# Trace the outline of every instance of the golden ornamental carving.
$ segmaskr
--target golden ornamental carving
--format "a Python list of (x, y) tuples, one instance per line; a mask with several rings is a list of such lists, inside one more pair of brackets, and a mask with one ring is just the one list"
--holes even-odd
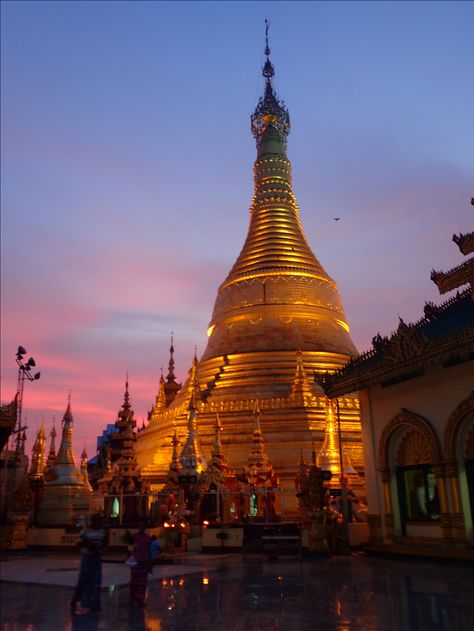
[(382, 471), (390, 470), (389, 455), (389, 447), (391, 438), (395, 431), (403, 427), (418, 430), (423, 437), (428, 447), (430, 455), (430, 463), (436, 463), (440, 462), (441, 458), (440, 448), (436, 434), (428, 420), (417, 414), (408, 411), (402, 408), (401, 412), (388, 423), (383, 430), (379, 440), (378, 455), (378, 468)]
[(443, 443), (443, 450), (444, 456), (447, 461), (456, 461), (456, 443), (459, 430), (462, 424), (469, 414), (474, 413), (474, 389), (470, 394), (468, 398), (461, 402), (452, 413), (448, 420), (444, 434)]
[(432, 462), (431, 458), (432, 454), (430, 448), (421, 432), (414, 429), (405, 434), (400, 443), (397, 453), (397, 459), (396, 464), (400, 467), (424, 464), (429, 464)]

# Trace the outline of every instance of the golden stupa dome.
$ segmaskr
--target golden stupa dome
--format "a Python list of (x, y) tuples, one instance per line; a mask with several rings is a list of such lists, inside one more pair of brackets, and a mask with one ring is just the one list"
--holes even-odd
[[(292, 190), (291, 165), (286, 154), (286, 134), (276, 119), (277, 114), (263, 111), (260, 115), (257, 142), (258, 153), (254, 168), (255, 191), (250, 211), (251, 215), (247, 237), (241, 252), (226, 279), (219, 289), (208, 332), (209, 340), (202, 360), (229, 354), (265, 351), (280, 351), (297, 350), (334, 353), (350, 356), (358, 354), (349, 335), (349, 329), (336, 284), (326, 272), (309, 247), (299, 220), (299, 210)], [(278, 102), (268, 79), (265, 96), (259, 105), (263, 109), (266, 99), (275, 112)]]

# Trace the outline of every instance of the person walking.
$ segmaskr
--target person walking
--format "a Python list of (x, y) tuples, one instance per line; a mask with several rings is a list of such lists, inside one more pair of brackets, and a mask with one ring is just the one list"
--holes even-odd
[(144, 607), (146, 603), (148, 580), (148, 573), (151, 572), (151, 563), (150, 548), (151, 540), (150, 536), (146, 534), (144, 526), (141, 526), (138, 532), (133, 537), (134, 541), (132, 555), (136, 562), (136, 565), (130, 565), (130, 604), (140, 607)]
[(105, 537), (105, 531), (102, 526), (102, 517), (98, 514), (93, 514), (90, 519), (89, 527), (84, 527), (80, 535), (81, 553), (81, 560), (78, 581), (74, 591), (70, 606), (73, 613), (80, 614), (86, 614), (90, 611), (101, 611), (101, 578), (102, 580), (101, 553), (103, 544)]

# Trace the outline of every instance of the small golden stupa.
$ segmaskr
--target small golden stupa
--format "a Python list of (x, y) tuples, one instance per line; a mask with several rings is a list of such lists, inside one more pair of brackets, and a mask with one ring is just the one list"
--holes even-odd
[[(77, 466), (74, 457), (72, 447), (72, 439), (73, 419), (70, 401), (63, 418), (62, 439), (58, 452), (53, 463), (48, 459), (50, 463), (44, 474), (44, 487), (43, 496), (38, 510), (37, 521), (38, 525), (45, 527), (52, 526), (65, 526), (72, 525), (79, 517), (89, 514), (89, 499), (91, 491), (84, 483), (83, 476)], [(54, 449), (54, 431), (51, 452)]]
[[(301, 450), (310, 453), (312, 441), (322, 445), (326, 425), (325, 398), (314, 380), (314, 371), (335, 371), (358, 353), (352, 341), (337, 286), (311, 251), (300, 223), (298, 206), (292, 188), (291, 166), (286, 149), (290, 125), (289, 112), (276, 95), (273, 84), (274, 71), (267, 40), (263, 71), (265, 89), (251, 118), (251, 128), (257, 144), (257, 156), (254, 168), (255, 193), (250, 208), (250, 223), (246, 240), (238, 258), (218, 291), (208, 331), (208, 344), (200, 360), (195, 362), (187, 381), (165, 408), (163, 393), (159, 393), (147, 427), (138, 434), (137, 456), (144, 474), (156, 489), (165, 482), (171, 455), (170, 437), (175, 427), (181, 441), (186, 437), (188, 407), (193, 390), (201, 393), (196, 402), (196, 417), (202, 449), (208, 459), (212, 450), (215, 416), (219, 412), (222, 428), (222, 446), (230, 465), (237, 473), (244, 469), (252, 442), (253, 424), (252, 412), (257, 404), (261, 411), (260, 423), (265, 439), (268, 458), (282, 482), (292, 487)], [(353, 464), (361, 471), (363, 466), (359, 405), (357, 396), (347, 396), (340, 400), (341, 429), (345, 448), (350, 453)]]

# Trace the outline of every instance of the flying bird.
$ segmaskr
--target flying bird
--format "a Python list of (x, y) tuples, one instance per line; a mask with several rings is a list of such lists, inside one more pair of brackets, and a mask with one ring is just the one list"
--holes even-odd
[(334, 221), (339, 221), (340, 219), (340, 217), (336, 217), (332, 219), (334, 219)]

